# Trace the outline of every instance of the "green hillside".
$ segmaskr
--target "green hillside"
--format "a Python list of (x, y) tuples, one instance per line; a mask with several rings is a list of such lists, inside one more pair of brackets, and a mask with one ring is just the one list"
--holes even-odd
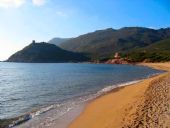
[(163, 51), (168, 51), (166, 52), (170, 51), (170, 38), (167, 39), (163, 40), (162, 40), (153, 44), (150, 45), (144, 48), (139, 49), (140, 51), (144, 50), (143, 51), (151, 52), (152, 51), (156, 52)]
[(159, 62), (170, 61), (170, 38), (167, 39), (163, 40), (162, 40), (153, 44), (150, 45), (146, 47), (137, 49), (130, 52), (128, 54), (130, 60), (136, 62), (146, 61), (151, 62)]
[[(41, 42), (43, 43), (36, 43), (34, 42), (20, 51), (11, 56), (7, 61), (12, 62), (51, 62), (70, 62), (95, 61), (106, 61), (111, 58), (113, 58), (114, 53), (117, 52), (121, 53), (121, 55), (127, 59), (132, 62), (137, 62), (146, 61), (151, 62), (170, 61), (170, 28), (160, 29), (156, 30), (147, 28), (139, 27), (126, 27), (116, 30), (111, 28), (103, 30), (99, 30), (91, 33), (85, 34), (75, 38), (65, 39), (59, 38), (55, 38), (50, 42), (54, 44), (52, 44)], [(57, 43), (59, 46), (53, 45)]]
[(167, 38), (170, 37), (170, 28), (156, 30), (147, 28), (139, 27), (127, 27), (116, 30), (111, 28), (103, 30), (100, 30), (80, 36), (76, 38), (73, 38), (67, 41), (60, 44), (59, 47), (60, 47), (66, 50), (77, 52), (85, 53), (93, 59), (98, 59), (107, 58), (114, 54), (116, 52), (122, 52), (126, 53), (135, 49), (148, 46), (156, 42)]
[(86, 61), (89, 59), (82, 54), (78, 53), (76, 53), (64, 50), (60, 48), (53, 44), (49, 44), (44, 42), (40, 43), (37, 43), (33, 42), (28, 46), (23, 49), (24, 50), (19, 51), (11, 56), (7, 61), (10, 62), (21, 62), (42, 63), (46, 63), (63, 62), (77, 62)]

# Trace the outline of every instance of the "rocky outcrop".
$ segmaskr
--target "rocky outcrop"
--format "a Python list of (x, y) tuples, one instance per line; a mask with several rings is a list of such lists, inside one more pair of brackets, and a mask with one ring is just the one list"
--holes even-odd
[(106, 64), (128, 64), (128, 62), (126, 60), (122, 59), (111, 59), (107, 61)]
[(114, 59), (108, 59), (110, 60), (106, 61), (106, 64), (127, 64), (128, 63), (123, 57), (122, 59), (118, 52), (116, 52), (114, 56)]

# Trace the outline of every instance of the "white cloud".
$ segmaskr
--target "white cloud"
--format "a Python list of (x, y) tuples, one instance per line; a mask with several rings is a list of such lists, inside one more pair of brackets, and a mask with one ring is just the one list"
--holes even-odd
[(61, 11), (57, 11), (56, 14), (61, 17), (67, 17), (69, 15), (65, 12)]
[(46, 2), (46, 0), (32, 0), (32, 3), (37, 6), (41, 6), (45, 4)]
[(0, 0), (0, 8), (8, 8), (15, 7), (16, 8), (22, 6), (25, 2), (25, 0)]
[[(6, 8), (4, 9), (11, 8), (16, 8), (20, 7), (25, 4), (25, 3), (29, 1), (30, 0), (0, 0), (0, 8)], [(46, 0), (31, 0), (33, 5), (38, 6), (43, 6), (46, 2)]]

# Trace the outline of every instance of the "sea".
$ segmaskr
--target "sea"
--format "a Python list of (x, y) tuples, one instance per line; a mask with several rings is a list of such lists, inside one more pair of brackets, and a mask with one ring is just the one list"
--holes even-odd
[(58, 118), (72, 109), (76, 105), (84, 103), (110, 91), (117, 87), (124, 86), (137, 82), (145, 78), (158, 74), (164, 72), (143, 66), (131, 65), (122, 65), (100, 64), (76, 63), (15, 63), (1, 62), (0, 65), (0, 119), (7, 119), (20, 116), (29, 113), (32, 115), (32, 118), (39, 116), (55, 108), (55, 118)]

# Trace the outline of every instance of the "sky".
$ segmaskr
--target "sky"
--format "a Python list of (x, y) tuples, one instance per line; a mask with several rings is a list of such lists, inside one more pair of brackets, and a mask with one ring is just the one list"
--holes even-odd
[(161, 28), (170, 27), (170, 0), (0, 0), (0, 60), (5, 60), (12, 54), (21, 49), (32, 42), (32, 40), (36, 40), (38, 42), (47, 41), (54, 37), (60, 37), (64, 38), (73, 37), (90, 32), (97, 30), (104, 29), (112, 27), (112, 28), (117, 29), (128, 26), (136, 26), (147, 27), (157, 29)]

